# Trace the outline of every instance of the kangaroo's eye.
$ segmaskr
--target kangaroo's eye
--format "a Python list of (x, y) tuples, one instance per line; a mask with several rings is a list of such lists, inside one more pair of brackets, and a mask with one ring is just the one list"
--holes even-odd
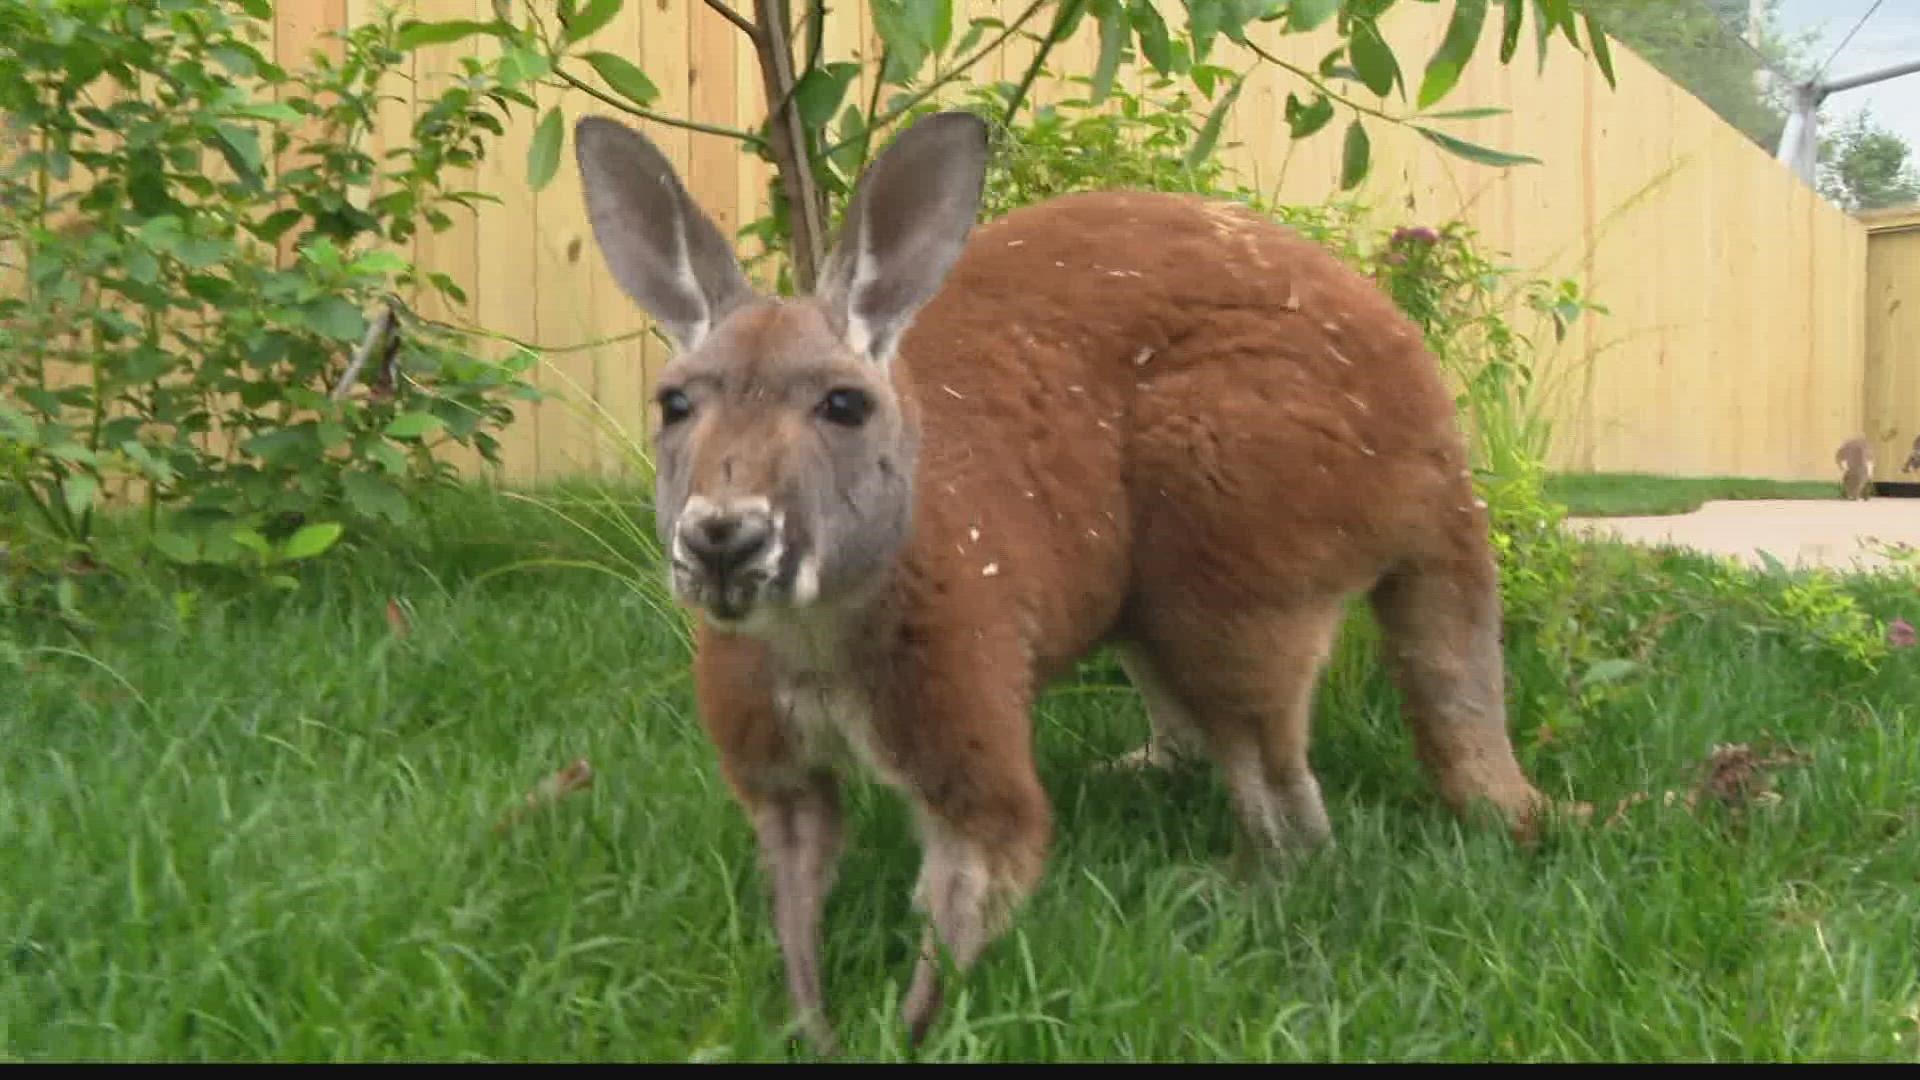
[(850, 388), (837, 388), (825, 395), (818, 407), (818, 414), (828, 422), (849, 428), (858, 427), (866, 421), (873, 411), (873, 401), (864, 391)]
[(685, 393), (677, 389), (665, 389), (659, 393), (657, 400), (661, 415), (662, 426), (671, 426), (688, 418), (693, 410), (692, 402)]

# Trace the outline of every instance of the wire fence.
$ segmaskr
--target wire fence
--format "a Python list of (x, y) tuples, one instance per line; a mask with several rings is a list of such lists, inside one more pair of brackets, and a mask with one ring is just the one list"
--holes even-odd
[(1776, 147), (1787, 117), (1790, 89), (1816, 71), (1824, 51), (1816, 52), (1810, 37), (1783, 32), (1772, 15), (1778, 3), (1762, 0), (1758, 25), (1751, 25), (1752, 0), (1588, 0), (1587, 7), (1608, 29), (1613, 37), (1688, 91), (1751, 140), (1771, 153)]

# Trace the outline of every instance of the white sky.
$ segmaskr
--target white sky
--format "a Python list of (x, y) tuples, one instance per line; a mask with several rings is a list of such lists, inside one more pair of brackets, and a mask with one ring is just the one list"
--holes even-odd
[[(1881, 0), (1880, 7), (1826, 69), (1825, 77), (1832, 78), (1867, 72), (1910, 60), (1920, 60), (1920, 0)], [(1920, 74), (1914, 74), (1830, 96), (1823, 111), (1830, 124), (1847, 118), (1866, 107), (1879, 123), (1903, 135), (1920, 160)], [(1874, 0), (1784, 0), (1779, 11), (1780, 28), (1790, 33), (1813, 29), (1821, 34), (1813, 54), (1817, 62), (1832, 53), (1863, 14), (1873, 6)]]

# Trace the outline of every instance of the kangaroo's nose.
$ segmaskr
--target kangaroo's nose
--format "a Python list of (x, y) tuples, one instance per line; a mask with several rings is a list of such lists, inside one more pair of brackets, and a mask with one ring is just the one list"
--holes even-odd
[(679, 530), (683, 546), (709, 572), (717, 577), (725, 577), (763, 553), (772, 538), (771, 513), (755, 509), (716, 510), (684, 522)]

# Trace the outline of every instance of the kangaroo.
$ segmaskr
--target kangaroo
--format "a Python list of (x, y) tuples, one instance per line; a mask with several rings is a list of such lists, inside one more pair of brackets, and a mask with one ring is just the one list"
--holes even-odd
[(1052, 809), (1035, 772), (1030, 711), (1038, 692), (1096, 646), (1112, 645), (1145, 703), (1151, 734), (1135, 761), (1211, 758), (1256, 851), (1283, 858), (1330, 841), (1331, 826), (1308, 754), (1309, 712), (1348, 596), (1365, 591), (1378, 618), (1418, 755), (1447, 807), (1469, 821), (1489, 809), (1523, 836), (1554, 806), (1521, 771), (1506, 728), (1497, 569), (1450, 395), (1417, 330), (1374, 285), (1308, 240), (1237, 205), (1172, 194), (1115, 191), (1069, 194), (975, 227), (989, 154), (986, 124), (961, 111), (912, 124), (860, 176), (815, 290), (800, 298), (756, 295), (724, 239), (651, 140), (608, 118), (578, 120), (576, 150), (592, 232), (612, 275), (671, 341), (675, 354), (657, 377), (655, 512), (673, 597), (695, 616), (696, 705), (727, 785), (755, 829), (797, 1030), (822, 1055), (837, 1046), (821, 988), (820, 923), (842, 847), (841, 783), (854, 768), (899, 790), (912, 806), (923, 855), (913, 902), (929, 919), (901, 1011), (916, 1046), (940, 1010), (942, 952), (962, 976), (1004, 931), (1042, 876), (1052, 840)]
[(1843, 498), (1850, 500), (1864, 500), (1870, 498), (1874, 459), (1871, 445), (1865, 437), (1854, 437), (1842, 443), (1836, 452), (1835, 463), (1842, 466), (1843, 474), (1841, 483)]

